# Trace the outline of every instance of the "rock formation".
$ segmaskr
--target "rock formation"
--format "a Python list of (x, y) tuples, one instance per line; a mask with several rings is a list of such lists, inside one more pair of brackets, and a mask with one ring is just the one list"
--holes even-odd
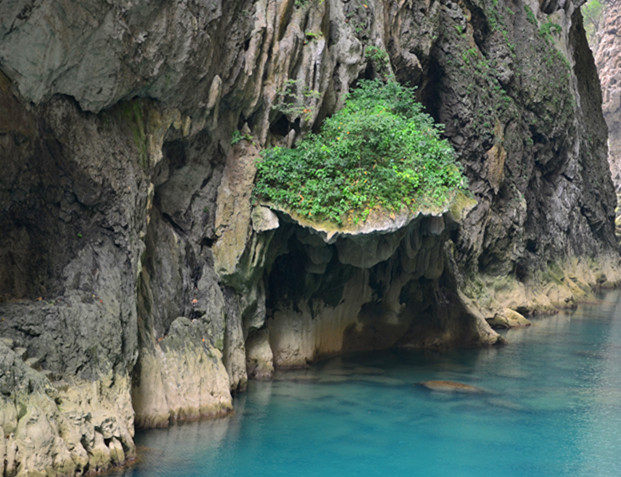
[[(282, 0), (178, 2), (59, 0), (36, 2), (16, 0), (0, 4), (0, 231), (0, 475), (71, 475), (100, 470), (134, 457), (133, 425), (160, 427), (176, 420), (226, 414), (232, 409), (231, 391), (243, 390), (248, 378), (268, 379), (276, 367), (294, 367), (333, 353), (400, 346), (439, 347), (496, 343), (499, 337), (485, 321), (510, 309), (523, 314), (573, 304), (593, 286), (609, 285), (620, 277), (613, 231), (615, 196), (606, 161), (606, 133), (593, 58), (586, 43), (577, 2), (480, 0)], [(358, 79), (388, 76), (418, 88), (419, 99), (445, 130), (468, 177), (471, 197), (458, 197), (450, 209), (405, 216), (373, 216), (363, 228), (341, 229), (312, 223), (253, 202), (251, 190), (260, 149), (274, 145), (292, 145), (336, 110)], [(279, 103), (285, 90), (305, 112)]]
[(487, 392), (483, 389), (470, 385), (458, 382), (450, 381), (425, 381), (417, 384), (430, 391), (454, 393), (463, 393), (480, 394), (484, 394)]
[[(614, 183), (618, 194), (621, 190), (621, 84), (619, 83), (621, 75), (621, 34), (619, 30), (621, 19), (621, 2), (614, 0), (609, 0), (605, 5), (599, 26), (594, 47), (596, 64), (600, 79), (603, 98), (603, 110), (609, 133), (608, 145), (609, 149), (609, 162)], [(617, 219), (617, 227), (621, 226), (621, 219)]]

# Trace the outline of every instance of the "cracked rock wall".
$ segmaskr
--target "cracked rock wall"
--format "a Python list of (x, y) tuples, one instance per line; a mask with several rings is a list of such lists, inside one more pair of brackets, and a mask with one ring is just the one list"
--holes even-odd
[[(227, 414), (232, 408), (231, 391), (244, 389), (248, 377), (269, 378), (275, 366), (293, 366), (338, 351), (393, 346), (444, 346), (497, 340), (485, 320), (510, 309), (525, 312), (573, 303), (592, 284), (615, 282), (619, 261), (613, 237), (615, 194), (606, 163), (606, 138), (593, 59), (585, 40), (577, 2), (454, 0), (264, 0), (149, 2), (142, 0), (13, 0), (0, 3), (0, 306), (0, 475), (81, 474), (119, 464), (134, 456), (134, 425), (159, 426), (183, 419)], [(445, 129), (468, 176), (473, 202), (456, 213), (442, 211), (401, 222), (385, 217), (390, 231), (323, 231), (251, 202), (254, 160), (264, 146), (293, 144), (338, 108), (359, 78), (389, 77), (418, 88), (418, 98)], [(439, 215), (447, 226), (437, 233), (431, 224)]]
[[(619, 26), (621, 19), (621, 3), (613, 0), (604, 3), (603, 13), (595, 37), (595, 42), (593, 46), (597, 69), (599, 74), (603, 99), (603, 110), (609, 133), (608, 141), (609, 151), (608, 158), (614, 184), (616, 188), (618, 198), (621, 185), (621, 85), (619, 81), (621, 73), (621, 33)], [(619, 210), (617, 210), (617, 237), (620, 233), (621, 221), (619, 217)]]

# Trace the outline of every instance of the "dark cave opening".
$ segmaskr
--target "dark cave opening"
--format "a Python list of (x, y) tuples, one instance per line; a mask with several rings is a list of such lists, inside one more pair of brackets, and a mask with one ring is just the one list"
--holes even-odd
[(275, 367), (294, 367), (343, 352), (368, 351), (399, 347), (443, 348), (476, 341), (478, 335), (472, 326), (473, 320), (458, 296), (456, 283), (445, 263), (443, 242), (454, 231), (449, 227), (436, 237), (430, 233), (437, 225), (434, 221), (421, 218), (408, 226), (405, 233), (397, 234), (390, 252), (383, 258), (364, 264), (353, 265), (358, 248), (370, 257), (386, 246), (386, 238), (381, 235), (363, 238), (341, 237), (327, 244), (315, 233), (291, 223), (282, 223), (273, 240), (272, 258), (264, 274), (266, 301), (266, 319), (261, 329), (269, 335)]

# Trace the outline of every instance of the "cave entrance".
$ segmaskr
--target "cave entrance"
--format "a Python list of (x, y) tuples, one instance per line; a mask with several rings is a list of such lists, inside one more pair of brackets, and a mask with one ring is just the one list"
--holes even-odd
[[(265, 351), (268, 342), (274, 366), (284, 368), (303, 367), (314, 360), (347, 352), (379, 350), (395, 347), (434, 347), (451, 345), (463, 338), (468, 326), (462, 326), (459, 317), (463, 315), (453, 280), (446, 267), (444, 244), (450, 232), (442, 217), (419, 217), (403, 228), (385, 233), (343, 234), (326, 242), (316, 230), (293, 223), (281, 215), (281, 225), (276, 231), (270, 247), (271, 257), (264, 276), (266, 318), (259, 328), (249, 327), (247, 346), (248, 360), (254, 365), (266, 356)], [(257, 355), (260, 348), (264, 356)]]

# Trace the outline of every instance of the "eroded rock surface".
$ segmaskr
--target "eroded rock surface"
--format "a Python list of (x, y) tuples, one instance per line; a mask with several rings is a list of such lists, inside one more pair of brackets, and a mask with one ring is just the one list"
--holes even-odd
[(487, 321), (493, 329), (504, 329), (530, 326), (532, 323), (521, 314), (509, 308), (503, 310), (496, 313), (493, 318), (487, 320)]
[[(602, 107), (609, 132), (608, 142), (609, 150), (608, 157), (613, 179), (618, 195), (621, 190), (621, 85), (619, 81), (621, 73), (621, 36), (618, 31), (621, 20), (621, 1), (611, 0), (604, 3), (603, 17), (600, 22), (596, 35), (594, 49), (595, 59), (600, 79), (603, 99)], [(617, 213), (617, 236), (621, 236), (621, 219)]]
[(110, 374), (95, 382), (69, 378), (51, 383), (44, 373), (38, 372), (39, 367), (24, 357), (23, 349), (10, 347), (6, 341), (0, 343), (0, 427), (3, 431), (2, 458), (4, 475), (70, 475), (103, 470), (114, 464), (119, 464), (135, 456), (133, 418), (134, 414), (129, 393), (129, 377)]
[(402, 222), (402, 227), (393, 230), (380, 226), (375, 232), (367, 225), (365, 233), (337, 232), (326, 233), (309, 226), (302, 227), (284, 216), (273, 243), (282, 244), (269, 277), (267, 302), (268, 316), (266, 325), (276, 367), (300, 367), (320, 357), (341, 352), (388, 348), (395, 345), (421, 347), (492, 343), (499, 339), (495, 332), (481, 333), (478, 327), (487, 328), (486, 324), (478, 314), (474, 314), (454, 291), (454, 278), (445, 247), (448, 236), (457, 226), (449, 212), (443, 215), (421, 215)]
[[(485, 321), (508, 308), (522, 314), (574, 305), (594, 287), (614, 283), (621, 277), (613, 232), (615, 196), (606, 161), (606, 138), (593, 59), (587, 46), (576, 2), (434, 1), (283, 0), (178, 2), (52, 0), (45, 2), (13, 1), (0, 3), (0, 297), (0, 426), (0, 475), (35, 473), (71, 475), (104, 469), (133, 457), (134, 411), (139, 426), (163, 425), (174, 420), (230, 412), (232, 390), (244, 389), (248, 377), (268, 379), (279, 366), (291, 368), (334, 353), (399, 346), (440, 347), (498, 342), (498, 336)], [(469, 180), (470, 198), (456, 198), (450, 209), (393, 218), (382, 214), (358, 228), (337, 230), (303, 222), (252, 200), (254, 161), (264, 147), (293, 144), (341, 106), (358, 78), (391, 77), (417, 87), (419, 99), (445, 129)]]
[(144, 349), (140, 359), (140, 364), (135, 373), (135, 381), (132, 391), (132, 400), (136, 414), (136, 426), (141, 427), (165, 427), (172, 422), (225, 415), (232, 411), (232, 402), (228, 374), (223, 364), (221, 351), (213, 346), (209, 328), (199, 321), (179, 318), (171, 324), (167, 336), (159, 340), (154, 352)]

